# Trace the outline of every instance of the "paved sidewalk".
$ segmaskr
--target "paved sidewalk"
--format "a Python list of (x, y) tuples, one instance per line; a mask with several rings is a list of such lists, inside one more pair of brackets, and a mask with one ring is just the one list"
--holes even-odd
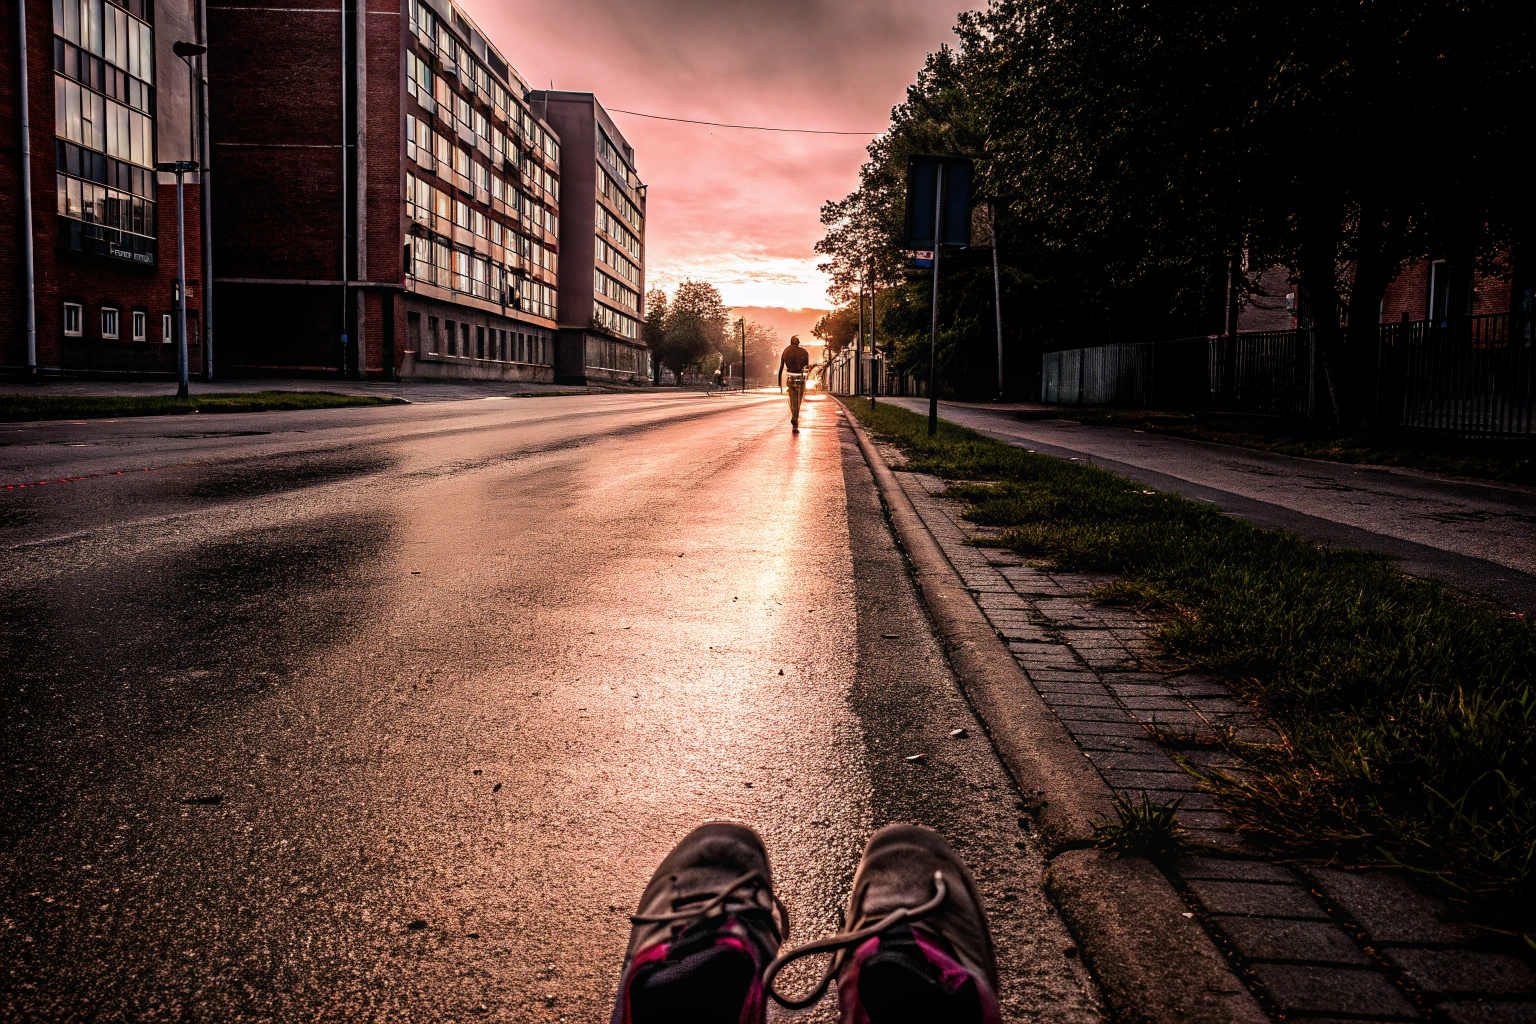
[[(1219, 768), (1232, 763), (1215, 739), (1224, 730), (1249, 743), (1278, 743), (1282, 738), (1260, 714), (1215, 678), (1186, 671), (1166, 660), (1154, 638), (1152, 623), (1123, 608), (1097, 605), (1086, 595), (1108, 577), (1046, 572), (1005, 549), (970, 546), (966, 541), (992, 533), (962, 519), (963, 506), (940, 495), (946, 484), (935, 477), (899, 472), (896, 476), (923, 521), (1035, 687), (1110, 787), (1121, 795), (1164, 803), (1181, 798), (1180, 822), (1208, 853), (1178, 860), (1169, 875), (1217, 943), (1276, 1016), (1346, 1021), (1413, 1021), (1431, 1014), (1452, 1024), (1507, 1024), (1536, 1020), (1536, 975), (1525, 960), (1452, 919), (1447, 908), (1392, 873), (1298, 866), (1273, 862), (1234, 829), (1232, 819), (1174, 760), (1164, 741), (1177, 740), (1189, 761)], [(881, 444), (888, 463), (899, 467), (902, 456)]]

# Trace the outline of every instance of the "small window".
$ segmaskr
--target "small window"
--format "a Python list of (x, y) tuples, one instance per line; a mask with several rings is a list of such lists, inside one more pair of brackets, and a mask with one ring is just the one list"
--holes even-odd
[(135, 310), (132, 314), (132, 340), (136, 342), (144, 342), (147, 338), (147, 312)]
[(445, 332), (447, 336), (447, 354), (456, 355), (458, 351), (457, 346), (457, 336), (456, 323), (452, 320), (445, 320)]
[(162, 314), (162, 343), (169, 344), (174, 341), (173, 315), (169, 313)]
[(109, 307), (102, 307), (101, 312), (101, 335), (103, 339), (114, 340), (119, 337), (119, 310)]
[(433, 316), (428, 316), (428, 350), (435, 353), (439, 348), (439, 321), (437, 317)]
[(67, 336), (82, 336), (82, 305), (75, 303), (63, 303), (63, 333)]

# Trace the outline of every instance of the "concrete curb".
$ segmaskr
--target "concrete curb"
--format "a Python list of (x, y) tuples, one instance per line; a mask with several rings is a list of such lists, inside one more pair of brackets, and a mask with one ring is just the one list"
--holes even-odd
[(1028, 802), (1050, 849), (1092, 842), (1092, 820), (1113, 819), (1112, 793), (1033, 686), (970, 594), (855, 417), (845, 409), (845, 417), (870, 468), (957, 678), (979, 714), (1002, 758)]
[(1231, 968), (1164, 874), (1143, 858), (1116, 858), (1096, 849), (1080, 849), (1092, 840), (1092, 821), (1114, 818), (1111, 791), (1040, 696), (971, 595), (855, 416), (843, 405), (844, 418), (857, 439), (956, 676), (1009, 772), (1031, 804), (1051, 858), (1045, 887), (1084, 951), (1084, 960), (1100, 984), (1115, 1021), (1128, 1024), (1259, 1024), (1270, 1019)]
[(1099, 849), (1065, 850), (1051, 861), (1045, 878), (1046, 890), (1082, 947), (1085, 962), (1099, 982), (1117, 1024), (1171, 1024), (1176, 1021), (1205, 1024), (1267, 1024), (1271, 1018), (1233, 972), (1200, 923), (1185, 914), (1184, 905), (1161, 872), (1144, 858), (1117, 858)]

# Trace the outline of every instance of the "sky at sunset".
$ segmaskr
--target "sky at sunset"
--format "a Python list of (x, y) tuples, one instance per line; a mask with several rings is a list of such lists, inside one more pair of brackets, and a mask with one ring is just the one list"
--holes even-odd
[[(533, 86), (594, 92), (607, 108), (739, 124), (864, 131), (881, 131), (927, 53), (954, 39), (951, 29), (963, 4), (913, 0), (785, 0), (760, 4), (735, 0), (510, 0), (464, 0), (463, 6)], [(821, 232), (818, 216), (823, 201), (844, 196), (854, 187), (869, 137), (804, 135), (710, 128), (612, 114), (634, 149), (639, 173), (647, 185), (647, 282), (669, 289), (688, 276), (715, 282), (731, 307), (825, 308), (829, 304), (812, 249)]]

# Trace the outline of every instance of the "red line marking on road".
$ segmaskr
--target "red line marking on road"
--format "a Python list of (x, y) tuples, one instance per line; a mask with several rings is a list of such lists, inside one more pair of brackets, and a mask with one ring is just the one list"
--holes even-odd
[[(77, 482), (114, 475), (123, 475), (124, 471), (114, 471), (67, 478), (60, 478), (52, 480), (43, 480), (28, 484), (9, 484), (3, 485), (3, 489), (24, 489), (28, 487), (37, 487), (52, 483)], [(142, 472), (153, 472), (158, 470), (152, 467), (144, 467)]]

